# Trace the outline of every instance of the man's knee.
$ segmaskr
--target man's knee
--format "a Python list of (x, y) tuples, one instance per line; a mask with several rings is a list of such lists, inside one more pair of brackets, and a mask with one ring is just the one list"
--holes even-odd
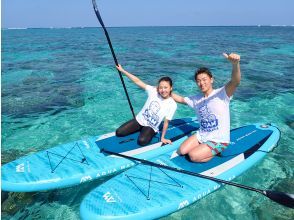
[(180, 155), (186, 155), (188, 152), (187, 153), (185, 149), (184, 151), (184, 149), (181, 145), (179, 149), (178, 147), (177, 153)]
[(179, 153), (177, 154), (184, 155), (185, 155), (189, 153), (189, 147), (186, 145), (184, 144), (186, 143), (182, 144), (181, 145), (177, 152)]
[(191, 153), (188, 154), (191, 161), (194, 162), (200, 162), (200, 160), (198, 159), (200, 159), (197, 155), (193, 154), (189, 154)]
[(200, 156), (194, 153), (190, 153), (188, 154), (191, 161), (193, 162), (197, 162), (201, 163), (202, 162), (206, 162), (212, 159), (213, 156), (208, 156), (206, 157)]

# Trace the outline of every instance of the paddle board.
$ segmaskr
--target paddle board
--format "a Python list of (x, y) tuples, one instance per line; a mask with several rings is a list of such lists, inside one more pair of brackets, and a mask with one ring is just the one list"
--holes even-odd
[[(156, 219), (167, 215), (185, 207), (193, 203), (221, 187), (219, 183), (209, 180), (184, 174), (169, 170), (142, 164), (142, 163), (129, 169), (97, 187), (85, 197), (80, 207), (80, 214), (82, 219)], [(254, 124), (231, 130), (231, 142), (227, 149), (220, 155), (215, 157), (208, 162), (204, 163), (200, 163), (190, 162), (188, 157), (180, 156), (173, 150), (158, 157), (154, 158), (150, 161), (167, 166), (198, 173), (230, 181), (242, 173), (255, 164), (277, 145), (280, 137), (280, 132), (275, 126), (259, 124)], [(178, 140), (173, 144), (179, 147), (183, 140)]]
[[(26, 156), (6, 164), (1, 167), (2, 177), (2, 191), (24, 192), (28, 192), (44, 190), (48, 190), (75, 185), (112, 174), (128, 168), (134, 165), (132, 161), (112, 156), (106, 155), (100, 152), (102, 148), (119, 153), (123, 153), (127, 155), (136, 156), (147, 159), (167, 152), (175, 145), (166, 145), (162, 147), (162, 142), (160, 142), (161, 133), (157, 133), (153, 138), (149, 145), (142, 147), (137, 144), (138, 132), (125, 137), (116, 137), (114, 132), (111, 133), (89, 138), (85, 140), (80, 140), (58, 146)], [(170, 123), (165, 137), (174, 141), (190, 134), (199, 128), (196, 118), (173, 119)]]

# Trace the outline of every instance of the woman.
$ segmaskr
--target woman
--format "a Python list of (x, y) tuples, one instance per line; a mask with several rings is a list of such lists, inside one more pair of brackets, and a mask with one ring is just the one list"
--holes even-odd
[(154, 135), (158, 132), (160, 123), (164, 120), (164, 123), (161, 136), (161, 141), (165, 144), (170, 144), (172, 140), (165, 139), (166, 130), (167, 130), (169, 121), (171, 120), (175, 112), (177, 107), (176, 103), (171, 96), (172, 88), (172, 80), (168, 77), (162, 77), (158, 82), (158, 86), (154, 87), (146, 84), (137, 77), (123, 69), (121, 65), (118, 65), (117, 68), (120, 72), (124, 74), (138, 86), (146, 91), (148, 95), (148, 98), (143, 107), (136, 117), (136, 118), (129, 121), (120, 126), (116, 131), (116, 135), (120, 137), (128, 135), (138, 131), (140, 131), (140, 134), (138, 138), (138, 144), (142, 146), (147, 145), (151, 140)]

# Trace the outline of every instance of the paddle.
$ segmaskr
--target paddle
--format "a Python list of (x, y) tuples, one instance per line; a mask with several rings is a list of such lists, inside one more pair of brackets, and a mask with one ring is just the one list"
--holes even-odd
[(292, 194), (280, 192), (268, 190), (263, 190), (232, 182), (216, 178), (185, 170), (156, 163), (146, 160), (133, 157), (124, 155), (119, 153), (112, 152), (101, 148), (101, 152), (118, 156), (132, 160), (138, 161), (144, 164), (150, 165), (156, 167), (165, 169), (185, 174), (202, 178), (211, 180), (216, 182), (225, 184), (230, 185), (244, 189), (252, 191), (257, 192), (280, 204), (291, 208), (294, 208), (294, 194)]
[[(93, 7), (97, 18), (103, 29), (108, 42), (108, 44), (110, 48), (116, 67), (118, 64), (118, 62), (113, 48), (112, 45), (109, 35), (101, 17), (96, 3), (96, 0), (92, 0)], [(118, 71), (125, 93), (127, 97), (128, 103), (132, 113), (132, 114), (135, 119), (135, 116), (133, 108), (127, 91), (122, 75), (120, 71)]]

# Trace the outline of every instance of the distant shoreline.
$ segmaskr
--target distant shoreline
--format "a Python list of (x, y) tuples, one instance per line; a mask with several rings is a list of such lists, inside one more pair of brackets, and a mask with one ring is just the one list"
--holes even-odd
[[(216, 25), (198, 26), (189, 26), (191, 25), (183, 26), (112, 26), (106, 28), (153, 28), (172, 27), (204, 27), (202, 28), (209, 27), (294, 27), (294, 23), (293, 25)], [(88, 26), (86, 27), (7, 27), (2, 27), (1, 30), (17, 30), (36, 29), (74, 29), (93, 28), (102, 28), (97, 26), (97, 27)]]

